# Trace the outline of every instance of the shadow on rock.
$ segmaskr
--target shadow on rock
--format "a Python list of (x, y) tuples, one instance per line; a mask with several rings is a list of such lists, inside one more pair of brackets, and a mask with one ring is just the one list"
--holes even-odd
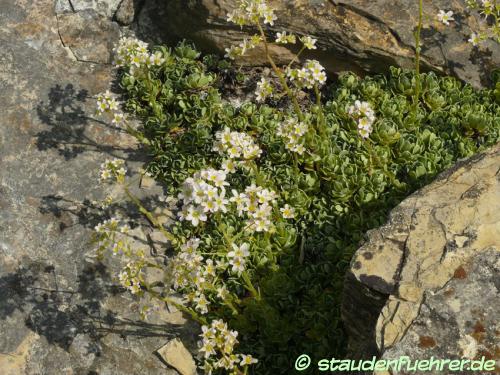
[[(96, 202), (92, 202), (88, 199), (85, 199), (81, 202), (74, 201), (61, 196), (50, 194), (42, 197), (39, 211), (43, 214), (50, 214), (59, 220), (59, 228), (61, 232), (73, 226), (82, 226), (92, 230), (98, 224), (114, 216), (126, 217), (130, 227), (133, 228), (140, 224), (146, 224), (144, 214), (140, 213), (134, 203), (129, 201), (121, 201), (116, 203), (112, 203), (108, 206), (104, 208)], [(159, 199), (159, 195), (152, 195), (141, 198), (142, 205), (151, 212), (156, 208), (164, 205)], [(133, 237), (134, 239), (139, 240), (139, 238)]]
[[(177, 329), (175, 325), (152, 324), (144, 321), (137, 321), (121, 317), (116, 313), (101, 306), (104, 300), (125, 292), (122, 288), (112, 285), (112, 280), (105, 266), (101, 263), (93, 264), (87, 264), (77, 277), (77, 290), (64, 290), (58, 286), (58, 274), (53, 266), (40, 263), (33, 263), (28, 266), (19, 269), (14, 273), (6, 275), (0, 278), (0, 319), (4, 321), (18, 310), (26, 316), (25, 323), (27, 327), (41, 336), (45, 337), (49, 344), (56, 345), (68, 351), (75, 337), (80, 334), (89, 335), (92, 344), (87, 347), (88, 353), (100, 354), (100, 340), (108, 334), (118, 334), (121, 338), (134, 337), (142, 338), (149, 337), (163, 337), (167, 338), (179, 335), (181, 328)], [(131, 309), (127, 304), (126, 310)]]
[(98, 151), (113, 157), (123, 158), (124, 153), (127, 160), (136, 161), (145, 161), (145, 153), (130, 147), (121, 147), (117, 141), (117, 134), (124, 131), (111, 127), (108, 123), (94, 119), (88, 115), (88, 108), (96, 108), (90, 103), (94, 100), (85, 89), (76, 89), (72, 84), (68, 84), (64, 87), (59, 84), (50, 89), (47, 102), (43, 101), (37, 105), (37, 115), (42, 122), (51, 128), (38, 133), (36, 143), (39, 150), (43, 151), (56, 148), (60, 155), (69, 160), (86, 151)]

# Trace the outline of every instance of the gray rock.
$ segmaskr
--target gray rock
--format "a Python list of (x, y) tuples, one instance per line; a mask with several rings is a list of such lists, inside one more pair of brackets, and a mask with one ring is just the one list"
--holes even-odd
[(115, 14), (115, 18), (120, 25), (129, 25), (134, 21), (135, 13), (136, 8), (135, 10), (134, 0), (123, 0)]
[(74, 13), (70, 13), (59, 15), (58, 20), (59, 33), (64, 46), (69, 48), (78, 60), (89, 62), (102, 63), (110, 63), (112, 59), (112, 49), (117, 43), (120, 36), (119, 26), (115, 23), (98, 14), (93, 10), (85, 10)]
[[(486, 360), (497, 360), (496, 367), (500, 369), (500, 360), (498, 356), (498, 348), (500, 328), (500, 252), (496, 249), (492, 248), (484, 252), (477, 254), (470, 262), (459, 268), (454, 277), (441, 289), (436, 292), (426, 291), (418, 317), (414, 320), (401, 341), (384, 352), (383, 359), (391, 359), (405, 356), (424, 359), (432, 356), (436, 358), (480, 360), (484, 356)], [(447, 370), (432, 372), (436, 374), (449, 374)], [(404, 374), (404, 371), (393, 371), (393, 375)]]
[(55, 5), (55, 12), (56, 14), (69, 13), (74, 12), (74, 10), (71, 4), (70, 0), (56, 0)]
[[(387, 72), (390, 65), (414, 68), (414, 44), (413, 32), (416, 22), (418, 2), (411, 0), (377, 0), (373, 1), (359, 0), (332, 1), (320, 0), (277, 0), (270, 2), (277, 11), (278, 20), (275, 26), (268, 28), (268, 34), (272, 39), (278, 31), (286, 30), (302, 35), (307, 34), (318, 39), (318, 50), (302, 57), (319, 59), (330, 72), (350, 70), (360, 73), (367, 72)], [(488, 84), (491, 71), (500, 64), (500, 44), (493, 41), (486, 42), (481, 49), (473, 48), (467, 41), (472, 31), (477, 30), (481, 17), (477, 14), (470, 14), (466, 9), (464, 0), (451, 3), (447, 0), (437, 0), (425, 3), (425, 12), (429, 17), (422, 34), (422, 65), (424, 70), (433, 70), (453, 75), (477, 87)], [(197, 42), (199, 48), (209, 51), (223, 52), (225, 48), (248, 37), (257, 31), (226, 23), (226, 14), (238, 4), (232, 0), (204, 0), (189, 2), (182, 0), (147, 0), (138, 20), (138, 31), (156, 41), (170, 41), (181, 38), (189, 38)], [(245, 64), (266, 64), (263, 48), (256, 48), (240, 61)], [(435, 20), (439, 9), (454, 10), (456, 21), (446, 27)], [(282, 64), (290, 58), (292, 52), (283, 46), (273, 46), (271, 53)]]
[[(120, 375), (176, 375), (153, 352), (175, 336), (188, 343), (197, 333), (196, 328), (184, 323), (182, 314), (161, 310), (162, 319), (142, 322), (139, 318), (140, 301), (115, 286), (116, 263), (110, 262), (105, 265), (94, 260), (94, 246), (90, 242), (93, 227), (113, 212), (102, 212), (93, 202), (102, 199), (112, 192), (112, 187), (97, 184), (99, 165), (107, 158), (122, 158), (126, 161), (131, 174), (135, 174), (145, 161), (144, 155), (133, 138), (95, 116), (95, 96), (111, 87), (115, 74), (111, 66), (77, 61), (61, 43), (53, 0), (2, 0), (0, 4), (0, 147), (0, 370), (2, 375), (79, 374)], [(158, 191), (149, 189), (144, 199), (153, 207)], [(126, 212), (136, 218), (134, 211), (129, 207)]]
[(88, 10), (93, 10), (99, 14), (111, 20), (123, 0), (56, 0), (55, 10), (57, 14), (61, 13), (72, 12), (76, 12)]
[(349, 350), (352, 356), (366, 358), (376, 355), (392, 359), (404, 354), (412, 358), (451, 358), (482, 353), (487, 357), (498, 358), (498, 324), (500, 320), (499, 289), (500, 212), (494, 202), (500, 202), (500, 143), (486, 152), (460, 162), (454, 167), (440, 175), (434, 182), (409, 197), (393, 210), (386, 225), (367, 234), (367, 240), (354, 255), (346, 278), (342, 310), (342, 316), (349, 334)]

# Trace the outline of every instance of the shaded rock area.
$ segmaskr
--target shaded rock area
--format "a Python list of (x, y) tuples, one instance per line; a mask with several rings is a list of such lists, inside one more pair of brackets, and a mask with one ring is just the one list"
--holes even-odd
[(349, 351), (362, 358), (378, 355), (385, 359), (395, 359), (404, 354), (415, 359), (442, 358), (495, 359), (500, 370), (500, 262), (500, 144), (488, 151), (461, 162), (438, 177), (436, 181), (412, 195), (392, 211), (388, 224), (367, 234), (367, 240), (354, 255), (346, 280), (342, 310), (343, 319), (350, 334)]
[[(110, 20), (111, 14), (99, 15), (98, 10), (69, 11), (56, 15), (54, 2), (50, 0), (4, 0), (0, 4), (0, 227), (0, 374), (5, 375), (30, 375), (53, 374), (98, 375), (177, 374), (153, 353), (171, 339), (180, 338), (190, 350), (198, 327), (188, 324), (180, 312), (163, 308), (159, 314), (145, 322), (138, 317), (142, 302), (116, 285), (117, 262), (98, 263), (90, 240), (93, 226), (117, 212), (136, 220), (133, 233), (140, 231), (140, 217), (131, 206), (111, 207), (105, 212), (95, 203), (114, 191), (112, 187), (97, 184), (99, 165), (107, 158), (120, 158), (126, 161), (132, 178), (144, 163), (145, 157), (134, 139), (95, 115), (95, 96), (110, 87), (114, 74), (111, 65), (91, 62), (109, 62), (110, 47), (119, 36), (118, 26)], [(157, 197), (163, 191), (155, 186), (139, 188), (137, 181), (132, 188), (142, 196), (149, 208), (158, 205)], [(73, 6), (85, 3), (72, 0)]]
[[(367, 72), (387, 72), (389, 66), (413, 67), (414, 51), (414, 28), (417, 23), (418, 3), (412, 0), (377, 0), (373, 1), (359, 0), (271, 0), (270, 4), (278, 10), (276, 24), (268, 29), (268, 36), (273, 40), (277, 32), (285, 30), (302, 35), (310, 35), (318, 39), (318, 49), (303, 58), (316, 58), (331, 72), (349, 70), (360, 73)], [(451, 74), (477, 87), (488, 84), (492, 70), (500, 65), (500, 45), (492, 40), (485, 43), (480, 49), (472, 47), (467, 41), (473, 31), (478, 30), (481, 17), (477, 14), (468, 12), (464, 1), (437, 0), (425, 3), (426, 19), (422, 36), (422, 64), (424, 69)], [(198, 46), (206, 51), (224, 52), (225, 48), (254, 34), (255, 30), (243, 29), (226, 21), (226, 16), (238, 3), (233, 0), (204, 0), (196, 1), (174, 0), (147, 0), (139, 16), (137, 28), (141, 35), (156, 41), (170, 41), (181, 38), (193, 39)], [(257, 65), (266, 63), (263, 48), (251, 51), (240, 61), (246, 64)], [(439, 9), (453, 10), (456, 21), (446, 26), (435, 20)], [(276, 59), (281, 62), (288, 62), (292, 52), (283, 46), (273, 46), (271, 50)]]

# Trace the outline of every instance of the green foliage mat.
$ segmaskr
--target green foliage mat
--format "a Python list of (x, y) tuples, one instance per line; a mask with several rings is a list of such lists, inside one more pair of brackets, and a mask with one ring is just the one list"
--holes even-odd
[[(500, 140), (500, 89), (477, 91), (451, 77), (438, 77), (434, 73), (422, 74), (422, 90), (417, 112), (413, 111), (414, 73), (393, 68), (389, 75), (359, 78), (351, 74), (343, 75), (327, 89), (324, 110), (328, 126), (327, 135), (307, 140), (315, 147), (315, 154), (298, 159), (299, 173), (294, 166), (294, 159), (277, 133), (277, 127), (289, 112), (285, 101), (262, 105), (246, 102), (237, 107), (222, 99), (221, 88), (232, 76), (248, 84), (249, 80), (235, 74), (225, 61), (209, 55), (203, 58), (189, 45), (182, 44), (171, 50), (161, 48), (167, 59), (166, 63), (149, 71), (147, 79), (123, 74), (121, 83), (125, 93), (127, 110), (140, 118), (144, 125), (143, 133), (149, 141), (152, 158), (147, 170), (165, 186), (169, 194), (176, 196), (181, 183), (195, 172), (207, 167), (219, 168), (223, 158), (212, 150), (215, 132), (226, 128), (251, 134), (264, 152), (257, 162), (261, 171), (261, 179), (268, 182), (301, 215), (291, 228), (278, 228), (273, 241), (280, 246), (281, 252), (264, 255), (261, 268), (256, 270), (252, 282), (259, 287), (263, 297), (260, 301), (250, 298), (243, 305), (243, 314), (234, 316), (223, 310), (218, 311), (240, 334), (240, 351), (253, 354), (260, 362), (251, 370), (258, 374), (290, 374), (297, 354), (306, 353), (315, 359), (345, 355), (346, 337), (340, 319), (343, 279), (350, 260), (367, 230), (383, 224), (389, 211), (403, 199), (459, 159), (473, 155)], [(364, 140), (358, 135), (356, 125), (346, 111), (355, 100), (368, 101), (376, 112), (377, 120), (369, 140)], [(245, 172), (231, 175), (230, 184), (241, 189), (253, 181)], [(172, 229), (185, 235), (200, 234), (179, 225)], [(216, 236), (207, 224), (204, 236)], [(305, 116), (316, 117), (315, 108)], [(226, 225), (231, 225), (232, 216), (228, 215)]]

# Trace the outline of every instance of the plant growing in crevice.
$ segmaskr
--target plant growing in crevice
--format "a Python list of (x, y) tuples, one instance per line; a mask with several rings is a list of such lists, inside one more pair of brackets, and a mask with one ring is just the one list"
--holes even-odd
[[(150, 51), (147, 45), (134, 39), (123, 39), (117, 49), (117, 64), (122, 70), (121, 81), (126, 101), (119, 104), (110, 92), (98, 97), (98, 111), (139, 139), (154, 157), (146, 172), (163, 183), (172, 220), (165, 224), (132, 193), (124, 164), (117, 160), (103, 163), (100, 179), (116, 181), (126, 197), (135, 203), (153, 227), (168, 239), (175, 256), (150, 256), (147, 250), (127, 241), (123, 232), (130, 230), (118, 219), (108, 221), (95, 228), (99, 254), (118, 254), (125, 261), (118, 280), (133, 293), (175, 305), (202, 325), (199, 363), (207, 373), (258, 374), (289, 373), (290, 360), (300, 353), (313, 353), (319, 357), (341, 355), (345, 344), (339, 314), (342, 279), (350, 258), (366, 230), (383, 223), (389, 209), (460, 157), (468, 156), (500, 140), (500, 110), (492, 90), (477, 92), (452, 78), (419, 73), (421, 83), (419, 116), (410, 116), (415, 107), (414, 90), (415, 73), (393, 68), (388, 76), (359, 78), (352, 74), (342, 75), (336, 84), (325, 90), (331, 100), (322, 99), (320, 87), (327, 81), (325, 72), (317, 61), (298, 62), (304, 50), (316, 48), (314, 38), (278, 32), (274, 43), (303, 43), (296, 56), (287, 66), (279, 67), (269, 53), (269, 31), (264, 28), (276, 20), (276, 16), (263, 0), (245, 1), (229, 18), (238, 24), (255, 26), (259, 33), (226, 52), (232, 58), (262, 42), (275, 77), (259, 77), (255, 102), (246, 102), (237, 107), (223, 100), (218, 88), (218, 77), (206, 65), (228, 65), (212, 56), (203, 58), (193, 47), (183, 42), (174, 48), (159, 47)], [(149, 268), (164, 271), (164, 283), (148, 283), (146, 275)], [(266, 104), (270, 95), (289, 98), (287, 105), (279, 108)], [(120, 107), (142, 120), (142, 127), (133, 127)], [(298, 101), (300, 89), (316, 97), (309, 102)], [(174, 292), (183, 295), (182, 303), (173, 297)]]

